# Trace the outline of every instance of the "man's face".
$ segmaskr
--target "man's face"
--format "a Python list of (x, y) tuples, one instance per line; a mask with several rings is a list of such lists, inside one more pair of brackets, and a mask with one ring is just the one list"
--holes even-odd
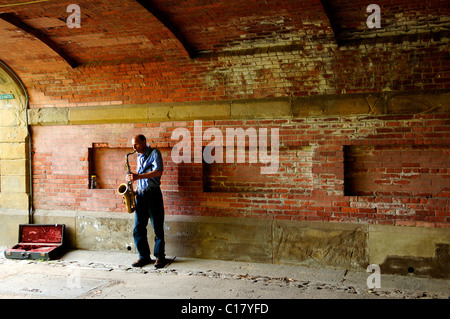
[(144, 152), (146, 149), (146, 145), (145, 141), (141, 141), (138, 137), (134, 137), (132, 140), (132, 145), (134, 150), (135, 150), (140, 154), (144, 153)]

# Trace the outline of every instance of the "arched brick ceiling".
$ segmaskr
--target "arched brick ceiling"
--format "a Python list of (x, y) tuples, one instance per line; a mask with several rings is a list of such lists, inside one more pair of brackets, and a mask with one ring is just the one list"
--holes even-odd
[[(398, 42), (417, 39), (418, 37), (427, 38), (448, 35), (450, 30), (450, 5), (448, 0), (437, 0), (433, 1), (413, 0), (408, 1), (400, 0), (368, 0), (352, 1), (322, 0), (323, 3), (333, 27), (338, 42), (343, 45), (353, 42), (360, 43), (371, 39), (377, 42)], [(380, 6), (381, 20), (381, 28), (377, 28), (371, 29), (367, 27), (366, 22), (367, 18), (371, 13), (367, 13), (366, 9), (371, 4), (376, 4)]]
[[(370, 39), (385, 41), (402, 41), (412, 36), (438, 37), (448, 34), (450, 28), (448, 0), (429, 1), (415, 0), (405, 1), (391, 0), (349, 1), (327, 0), (152, 0), (82, 0), (75, 2), (81, 7), (81, 28), (68, 28), (66, 24), (68, 1), (44, 0), (34, 3), (27, 0), (1, 0), (0, 5), (0, 58), (18, 70), (35, 70), (39, 68), (55, 67), (55, 63), (46, 65), (46, 61), (58, 61), (56, 68), (93, 63), (120, 63), (127, 60), (140, 59), (154, 61), (177, 59), (193, 59), (214, 54), (248, 54), (252, 49), (271, 50), (289, 50), (293, 47), (298, 48), (313, 43), (344, 44)], [(382, 29), (369, 29), (365, 24), (368, 14), (366, 9), (373, 1), (381, 6)]]
[[(263, 1), (213, 1), (199, 0), (195, 1), (183, 0), (158, 1), (151, 1), (158, 10), (165, 13), (183, 34), (192, 47), (199, 53), (229, 51), (257, 47), (287, 44), (304, 41), (306, 37), (315, 38), (330, 34), (332, 35), (332, 30), (320, 0), (284, 1), (269, 0)], [(313, 26), (322, 25), (321, 33), (312, 32)]]
[[(70, 14), (66, 12), (68, 3), (59, 1), (50, 1), (37, 4), (0, 8), (4, 13), (8, 12), (22, 22), (57, 44), (59, 48), (78, 64), (83, 64), (101, 61), (117, 61), (136, 58), (152, 58), (173, 53), (182, 54), (183, 48), (169, 30), (157, 19), (138, 3), (132, 0), (124, 1), (106, 1), (90, 0), (88, 1), (79, 1), (81, 12), (81, 28), (68, 28), (65, 21)], [(29, 46), (21, 45), (12, 47), (2, 46), (0, 53), (0, 57), (8, 61), (8, 57), (15, 61), (16, 54), (23, 54), (22, 60), (26, 58), (27, 52), (30, 56), (34, 54)], [(22, 41), (22, 37), (33, 37), (29, 34), (22, 35), (14, 28), (2, 22), (2, 38), (9, 42)]]

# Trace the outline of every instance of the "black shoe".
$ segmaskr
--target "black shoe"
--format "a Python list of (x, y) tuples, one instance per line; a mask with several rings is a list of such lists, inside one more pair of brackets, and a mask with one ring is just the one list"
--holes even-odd
[(160, 258), (156, 259), (156, 261), (154, 265), (155, 268), (162, 268), (166, 266), (167, 262), (167, 260), (165, 258), (159, 259)]
[(151, 263), (153, 261), (150, 259), (143, 259), (141, 258), (139, 259), (131, 265), (134, 267), (142, 267)]

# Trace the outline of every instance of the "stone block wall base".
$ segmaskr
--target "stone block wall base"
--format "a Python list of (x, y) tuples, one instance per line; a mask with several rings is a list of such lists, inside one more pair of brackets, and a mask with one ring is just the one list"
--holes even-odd
[[(381, 274), (413, 275), (437, 278), (450, 278), (448, 267), (449, 262), (450, 230), (444, 229), (342, 223), (275, 220), (266, 219), (202, 217), (174, 215), (168, 215), (165, 222), (166, 254), (172, 256), (237, 261), (296, 265), (344, 269), (365, 270), (369, 264), (378, 264), (381, 268)], [(132, 235), (135, 214), (98, 212), (37, 210), (34, 214), (35, 224), (66, 224), (66, 238), (68, 246), (76, 249), (118, 251), (136, 253)], [(27, 223), (27, 211), (0, 210), (0, 246), (8, 246), (16, 243), (18, 234), (14, 232), (20, 223)], [(153, 249), (153, 232), (150, 225), (148, 238)]]

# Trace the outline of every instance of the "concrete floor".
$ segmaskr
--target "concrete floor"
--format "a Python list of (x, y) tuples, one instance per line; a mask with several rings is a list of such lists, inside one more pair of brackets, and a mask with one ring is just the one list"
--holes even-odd
[(294, 266), (196, 259), (176, 257), (171, 264), (162, 269), (155, 269), (152, 264), (141, 268), (131, 268), (131, 263), (136, 260), (136, 255), (130, 253), (89, 251), (81, 250), (68, 251), (57, 260), (42, 261), (6, 259), (1, 248), (0, 265), (0, 298), (17, 299), (178, 299), (176, 311), (197, 311), (189, 300), (214, 300), (223, 307), (216, 306), (216, 311), (232, 310), (241, 311), (235, 304), (242, 300), (257, 302), (263, 299), (279, 300), (326, 299), (450, 299), (450, 281), (409, 276), (381, 275), (381, 288), (368, 289), (366, 280), (371, 273), (332, 269), (318, 269)]

